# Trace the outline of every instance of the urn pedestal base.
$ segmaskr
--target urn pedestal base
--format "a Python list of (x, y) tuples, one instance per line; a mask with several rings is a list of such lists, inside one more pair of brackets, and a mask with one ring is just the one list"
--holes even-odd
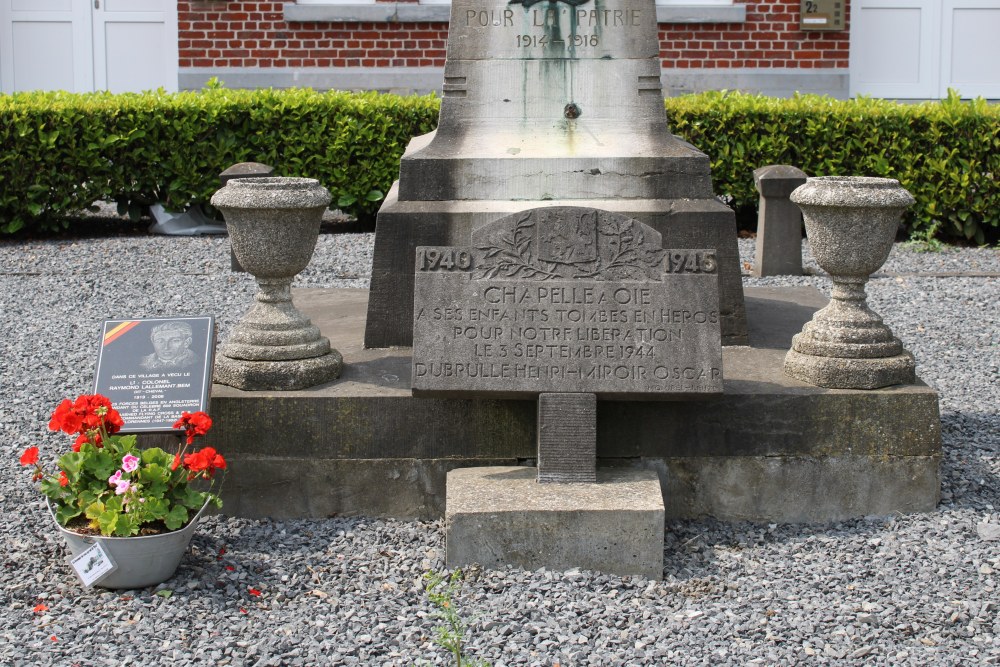
[(824, 388), (847, 389), (877, 389), (893, 385), (915, 384), (916, 380), (914, 357), (904, 350), (901, 354), (889, 357), (873, 358), (856, 358), (828, 357), (803, 354), (792, 349), (787, 354), (784, 361), (783, 369), (786, 374), (799, 380)]
[(216, 383), (227, 385), (246, 391), (263, 391), (267, 390), (284, 391), (300, 390), (333, 381), (339, 377), (343, 366), (342, 355), (334, 349), (321, 356), (304, 359), (276, 361), (256, 361), (231, 358), (221, 354), (216, 358), (214, 379)]

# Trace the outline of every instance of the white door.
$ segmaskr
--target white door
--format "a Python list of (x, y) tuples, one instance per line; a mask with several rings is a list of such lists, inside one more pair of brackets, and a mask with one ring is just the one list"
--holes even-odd
[(941, 96), (945, 95), (948, 88), (955, 88), (965, 97), (982, 97), (990, 99), (1000, 99), (1000, 0), (944, 0), (943, 5), (942, 38), (943, 54), (941, 62)]
[(91, 15), (89, 0), (0, 0), (0, 92), (11, 92), (36, 89), (63, 90), (78, 92), (93, 90)]
[(178, 55), (176, 2), (172, 0), (0, 0), (0, 91), (7, 92), (38, 89), (82, 92), (107, 89), (113, 92), (137, 91), (162, 87), (171, 91), (177, 90), (177, 69)]
[(1000, 0), (854, 0), (851, 9), (850, 94), (903, 99), (931, 99), (945, 97), (949, 88), (955, 88), (965, 97), (1000, 98)]

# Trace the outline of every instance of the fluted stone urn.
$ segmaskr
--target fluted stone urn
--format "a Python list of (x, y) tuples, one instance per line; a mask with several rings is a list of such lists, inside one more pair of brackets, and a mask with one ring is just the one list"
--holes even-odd
[(229, 339), (220, 348), (215, 367), (215, 382), (245, 390), (296, 390), (335, 380), (341, 372), (342, 358), (315, 326), (293, 305), (290, 288), (294, 277), (307, 266), (315, 249), (323, 213), (331, 200), (330, 193), (314, 179), (281, 177), (231, 180), (212, 197), (211, 204), (223, 212), (234, 254), (242, 267), (254, 276), (258, 285), (254, 303), (236, 326)]
[(802, 209), (806, 232), (813, 255), (820, 266), (831, 275), (833, 283), (831, 302), (813, 317), (794, 338), (784, 363), (784, 373), (808, 383), (827, 388), (870, 389), (915, 382), (914, 358), (866, 302), (865, 286), (870, 276), (884, 264), (891, 250), (902, 214), (916, 200), (894, 179), (852, 176), (844, 177), (814, 177), (792, 192), (790, 199)]

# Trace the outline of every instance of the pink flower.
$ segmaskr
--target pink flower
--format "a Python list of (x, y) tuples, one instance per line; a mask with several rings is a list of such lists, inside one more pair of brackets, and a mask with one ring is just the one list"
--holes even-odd
[(133, 472), (138, 468), (140, 460), (136, 457), (130, 454), (126, 454), (123, 458), (122, 463), (122, 468), (124, 472), (129, 473)]
[(130, 488), (130, 483), (126, 480), (121, 480), (115, 483), (116, 488), (115, 491), (116, 495), (121, 495), (127, 492)]
[(114, 486), (120, 483), (122, 475), (122, 470), (117, 470), (108, 480), (109, 485)]

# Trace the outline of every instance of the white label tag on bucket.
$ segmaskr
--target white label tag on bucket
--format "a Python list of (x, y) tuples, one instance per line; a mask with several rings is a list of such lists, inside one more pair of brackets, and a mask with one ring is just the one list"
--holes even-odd
[(102, 578), (116, 569), (117, 565), (105, 551), (100, 542), (96, 542), (78, 555), (70, 559), (70, 563), (77, 573), (85, 587), (90, 588)]

